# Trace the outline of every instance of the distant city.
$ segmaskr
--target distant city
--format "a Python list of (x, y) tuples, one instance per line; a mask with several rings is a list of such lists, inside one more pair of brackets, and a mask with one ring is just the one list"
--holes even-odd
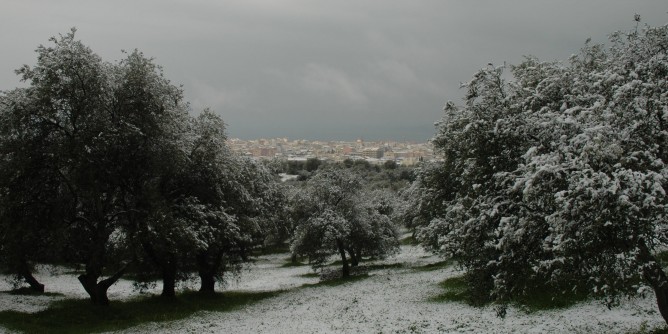
[(329, 161), (340, 162), (347, 159), (358, 160), (362, 159), (374, 164), (381, 164), (391, 160), (405, 166), (411, 166), (421, 161), (429, 161), (434, 159), (434, 153), (431, 143), (425, 142), (420, 143), (391, 141), (365, 141), (361, 139), (352, 142), (346, 141), (289, 140), (288, 138), (282, 138), (247, 140), (233, 138), (228, 140), (230, 147), (235, 151), (247, 156), (264, 159), (306, 160), (310, 158), (316, 158)]

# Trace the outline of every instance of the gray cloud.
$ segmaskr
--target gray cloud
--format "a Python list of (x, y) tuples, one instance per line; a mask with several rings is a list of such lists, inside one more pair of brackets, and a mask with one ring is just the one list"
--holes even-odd
[(587, 1), (507, 0), (434, 0), (414, 1), (392, 0), (323, 1), (301, 0), (187, 1), (183, 0), (97, 1), (0, 0), (0, 27), (3, 50), (0, 65), (0, 89), (10, 89), (20, 84), (12, 69), (35, 62), (34, 47), (47, 43), (48, 37), (77, 27), (79, 37), (106, 60), (122, 58), (120, 50), (138, 48), (164, 66), (166, 75), (174, 82), (184, 85), (186, 96), (196, 111), (208, 106), (222, 115), (229, 124), (230, 135), (245, 138), (283, 136), (294, 138), (349, 139), (355, 138), (425, 140), (433, 135), (433, 122), (440, 118), (442, 105), (447, 100), (460, 101), (463, 92), (459, 90), (460, 82), (468, 80), (473, 72), (489, 63), (518, 63), (524, 55), (534, 55), (546, 60), (565, 59), (580, 48), (588, 37), (603, 44), (608, 34), (616, 30), (629, 30), (634, 26), (633, 13), (640, 13), (644, 22), (654, 25), (664, 24), (668, 19), (666, 0), (591, 0)]

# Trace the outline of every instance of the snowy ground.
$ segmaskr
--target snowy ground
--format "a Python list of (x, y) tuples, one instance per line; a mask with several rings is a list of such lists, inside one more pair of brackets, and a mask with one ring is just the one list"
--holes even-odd
[[(492, 308), (475, 308), (459, 303), (432, 303), (429, 298), (442, 293), (437, 284), (447, 278), (460, 273), (453, 267), (432, 271), (419, 271), (411, 268), (440, 260), (413, 246), (403, 246), (401, 254), (383, 263), (404, 263), (402, 268), (374, 270), (371, 277), (337, 286), (299, 287), (304, 284), (315, 283), (319, 279), (302, 276), (311, 271), (309, 267), (282, 267), (288, 257), (288, 253), (262, 257), (226, 288), (230, 290), (289, 290), (277, 296), (233, 312), (201, 312), (187, 319), (173, 322), (149, 323), (123, 332), (133, 333), (165, 332), (171, 333), (432, 333), (628, 333), (644, 327), (651, 328), (664, 325), (652, 297), (630, 300), (611, 310), (597, 302), (583, 303), (568, 309), (527, 314), (512, 308), (504, 319), (498, 318)], [(48, 303), (59, 298), (86, 297), (74, 276), (65, 272), (51, 274), (43, 267), (38, 278), (53, 292), (62, 293), (65, 297), (14, 296), (4, 293), (0, 293), (0, 311), (12, 309), (27, 312), (35, 312), (48, 307)], [(110, 299), (123, 299), (135, 296), (131, 282), (123, 280), (110, 289)], [(0, 291), (6, 291), (11, 287), (5, 282), (0, 282)]]

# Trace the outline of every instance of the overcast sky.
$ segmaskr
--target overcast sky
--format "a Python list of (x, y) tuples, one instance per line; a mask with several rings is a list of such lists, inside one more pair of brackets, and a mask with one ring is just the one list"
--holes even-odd
[(459, 86), (478, 69), (489, 64), (518, 63), (524, 55), (534, 55), (543, 60), (563, 60), (580, 49), (589, 36), (593, 42), (605, 43), (610, 32), (634, 28), (633, 13), (640, 14), (644, 23), (660, 26), (668, 22), (668, 2), (664, 0), (509, 0), (374, 0), (317, 1), (313, 0), (241, 0), (237, 1), (169, 0), (96, 1), (92, 0), (0, 0), (0, 91), (21, 85), (13, 70), (24, 64), (35, 65), (37, 45), (48, 43), (48, 38), (76, 27), (78, 37), (108, 62), (122, 58), (121, 50), (139, 49), (162, 65), (168, 78), (182, 85), (195, 113), (208, 106), (224, 117), (230, 136), (243, 138), (276, 137), (315, 139), (385, 139), (426, 141), (434, 134), (434, 122), (440, 119), (444, 103), (449, 99), (461, 104), (463, 93)]

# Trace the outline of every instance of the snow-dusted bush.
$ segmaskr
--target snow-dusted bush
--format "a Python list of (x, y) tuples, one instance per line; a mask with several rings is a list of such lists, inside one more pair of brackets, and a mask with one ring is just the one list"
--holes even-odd
[(419, 239), (431, 249), (458, 257), (466, 270), (471, 291), (479, 301), (494, 300), (502, 305), (537, 286), (552, 286), (572, 290), (583, 289), (604, 297), (612, 305), (620, 295), (631, 295), (644, 291), (642, 284), (648, 284), (656, 293), (662, 315), (668, 320), (668, 281), (656, 258), (656, 252), (666, 246), (666, 183), (668, 150), (668, 27), (649, 27), (612, 35), (610, 48), (588, 44), (566, 63), (542, 62), (532, 57), (509, 69), (513, 77), (508, 81), (503, 67), (481, 69), (466, 86), (467, 92), (464, 106), (448, 103), (433, 142), (445, 160), (432, 166), (424, 166), (414, 187), (419, 195), (413, 200), (416, 211), (406, 215), (411, 226), (417, 226)]

